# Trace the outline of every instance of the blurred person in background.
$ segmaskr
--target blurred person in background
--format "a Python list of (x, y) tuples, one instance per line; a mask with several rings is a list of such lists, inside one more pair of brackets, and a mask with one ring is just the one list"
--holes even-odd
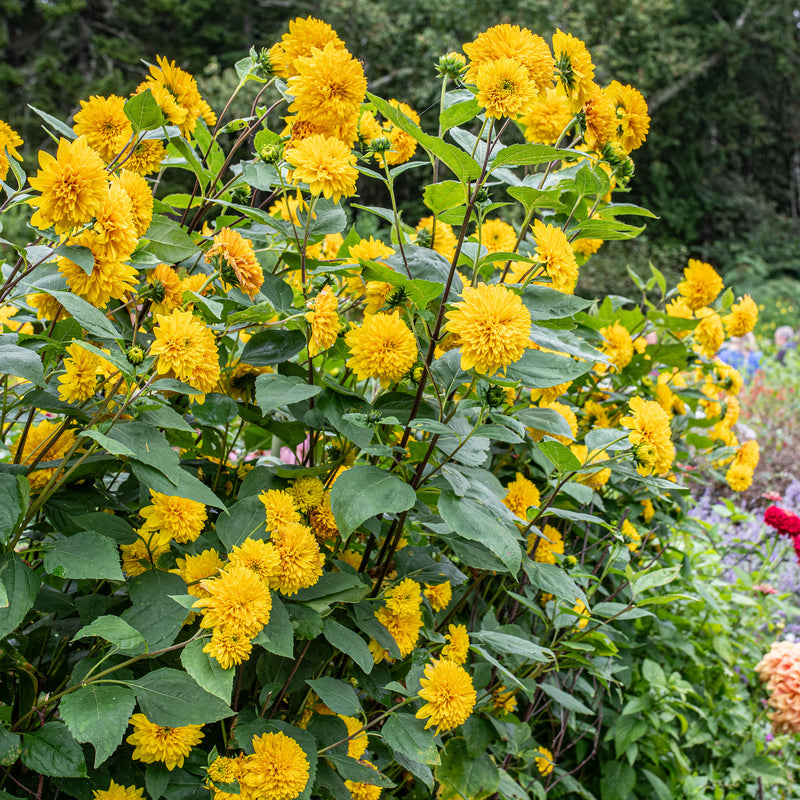
[(777, 328), (774, 335), (774, 340), (777, 353), (777, 360), (783, 365), (788, 350), (796, 350), (797, 346), (796, 335), (794, 329), (788, 325), (784, 325)]

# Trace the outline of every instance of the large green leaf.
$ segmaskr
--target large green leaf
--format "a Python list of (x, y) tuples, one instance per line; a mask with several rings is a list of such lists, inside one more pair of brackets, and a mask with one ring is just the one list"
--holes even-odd
[(593, 361), (579, 361), (565, 356), (539, 350), (527, 349), (521, 359), (508, 367), (507, 374), (508, 379), (521, 381), (526, 388), (548, 388), (572, 380), (589, 371), (593, 365)]
[(40, 357), (32, 350), (13, 344), (1, 344), (0, 349), (0, 373), (21, 378), (41, 387), (45, 386), (43, 368)]
[(131, 122), (134, 133), (156, 129), (166, 124), (166, 119), (161, 109), (155, 99), (151, 90), (147, 89), (127, 100), (123, 107), (124, 114)]
[(323, 391), (323, 387), (310, 384), (298, 376), (287, 376), (274, 373), (268, 373), (257, 376), (255, 383), (256, 401), (264, 414), (268, 414), (279, 407), (305, 400), (315, 396)]
[(136, 703), (134, 692), (125, 686), (100, 684), (89, 684), (64, 697), (60, 704), (60, 714), (73, 737), (79, 742), (92, 744), (95, 750), (94, 768), (98, 767), (111, 756), (122, 741), (131, 715)]
[(127, 622), (145, 638), (149, 652), (172, 645), (186, 618), (188, 612), (174, 601), (170, 595), (183, 595), (186, 591), (186, 586), (183, 580), (177, 575), (159, 570), (149, 570), (131, 579), (129, 587), (132, 606), (124, 611), (121, 618)]
[(103, 313), (85, 300), (77, 295), (67, 292), (51, 291), (47, 292), (64, 307), (70, 314), (89, 334), (100, 339), (122, 340), (122, 335)]
[(123, 581), (124, 577), (120, 565), (120, 556), (115, 542), (96, 532), (82, 531), (55, 542), (47, 550), (44, 560), (45, 571), (52, 575), (73, 579), (91, 578)]
[(179, 223), (163, 215), (155, 215), (144, 237), (149, 241), (145, 249), (154, 255), (160, 260), (170, 264), (177, 263), (198, 253), (197, 246)]
[(233, 713), (226, 702), (202, 689), (195, 680), (186, 673), (179, 670), (168, 668), (162, 668), (153, 671), (138, 679), (127, 683), (136, 694), (141, 710), (151, 722), (159, 726), (177, 727), (189, 725), (199, 725), (219, 720), (229, 716)]
[(556, 148), (548, 145), (532, 143), (516, 144), (505, 147), (493, 159), (490, 166), (490, 170), (506, 165), (522, 166), (539, 164), (559, 160), (573, 156), (575, 151)]
[(36, 774), (57, 777), (86, 777), (86, 767), (82, 749), (72, 736), (63, 722), (53, 721), (46, 723), (36, 731), (23, 735), (23, 743), (22, 762)]
[(470, 635), (477, 642), (481, 642), (497, 653), (504, 654), (518, 655), (530, 661), (543, 662), (553, 660), (553, 654), (549, 649), (541, 647), (526, 639), (496, 631), (488, 631), (484, 630)]
[(0, 607), (0, 640), (17, 628), (33, 605), (39, 589), (39, 581), (34, 571), (16, 554), (5, 554), (0, 560), (0, 580), (5, 588), (8, 603), (7, 607)]
[(410, 509), (415, 503), (416, 495), (412, 487), (405, 483), (397, 476), (380, 469), (367, 465), (357, 465), (343, 473), (334, 484), (331, 493), (331, 509), (341, 536), (346, 537), (369, 518), (381, 513), (398, 513)]
[(562, 293), (544, 286), (534, 286), (530, 285), (523, 290), (521, 297), (531, 316), (531, 320), (541, 320), (558, 319), (571, 316), (586, 309), (591, 304), (590, 300), (575, 296)]
[(426, 731), (424, 721), (417, 719), (413, 714), (395, 712), (390, 714), (381, 731), (385, 744), (395, 750), (420, 763), (436, 765), (440, 763), (439, 749), (437, 745), (437, 738), (430, 729)]
[(0, 478), (0, 542), (5, 543), (15, 530), (23, 513), (28, 508), (30, 491), (27, 479), (23, 476), (1, 473)]
[(268, 623), (257, 635), (253, 640), (254, 644), (259, 645), (270, 652), (283, 657), (292, 658), (293, 654), (294, 630), (291, 619), (282, 601), (273, 594), (272, 599), (272, 606)]
[(197, 683), (202, 689), (219, 698), (226, 703), (230, 702), (233, 685), (233, 679), (236, 672), (235, 668), (223, 669), (217, 660), (202, 650), (208, 641), (196, 640), (189, 643), (181, 652), (181, 662), (187, 672)]
[(331, 677), (322, 677), (317, 679), (305, 681), (334, 713), (355, 717), (359, 716), (362, 712), (360, 703), (352, 686), (344, 682)]
[(216, 526), (216, 535), (225, 546), (229, 554), (234, 546), (239, 546), (249, 537), (259, 539), (265, 538), (266, 511), (264, 505), (257, 496), (250, 496), (236, 502), (229, 510), (229, 514), (218, 518)]
[(442, 800), (462, 800), (466, 797), (472, 800), (481, 800), (490, 796), (497, 790), (500, 780), (499, 770), (488, 753), (484, 752), (477, 755), (469, 753), (465, 740), (461, 738), (453, 738), (448, 741), (442, 756), (442, 763), (435, 771), (436, 778), (441, 784), (439, 796)]
[(72, 639), (77, 640), (92, 637), (99, 637), (116, 646), (121, 652), (129, 654), (136, 654), (144, 652), (146, 648), (146, 642), (141, 633), (120, 617), (108, 615), (104, 615), (95, 619), (88, 625), (80, 629)]
[(323, 633), (328, 642), (339, 650), (352, 658), (364, 672), (370, 673), (374, 665), (374, 660), (367, 644), (356, 632), (329, 618), (325, 618)]
[(246, 343), (241, 356), (241, 362), (256, 366), (269, 366), (286, 362), (306, 346), (306, 337), (301, 331), (293, 330), (267, 329), (256, 334)]
[(438, 503), (438, 508), (444, 522), (459, 536), (472, 541), (478, 542), (486, 547), (499, 558), (511, 573), (516, 573), (520, 568), (522, 556), (517, 532), (513, 523), (500, 517), (484, 504), (469, 497), (459, 497), (449, 489), (441, 492)]

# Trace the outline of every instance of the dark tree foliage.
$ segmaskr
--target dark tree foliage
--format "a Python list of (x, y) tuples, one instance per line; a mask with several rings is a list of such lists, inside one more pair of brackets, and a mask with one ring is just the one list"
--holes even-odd
[(686, 246), (696, 255), (716, 261), (727, 273), (754, 260), (762, 263), (744, 274), (796, 275), (800, 258), (800, 82), (800, 4), (793, 0), (511, 0), (500, 5), (486, 0), (322, 0), (316, 3), (191, 0), (0, 0), (0, 94), (4, 99), (4, 117), (34, 149), (45, 141), (29, 103), (66, 118), (77, 110), (77, 99), (93, 93), (128, 93), (143, 76), (142, 59), (153, 62), (157, 53), (169, 56), (201, 78), (211, 63), (229, 66), (252, 46), (268, 46), (278, 38), (292, 17), (311, 14), (329, 21), (364, 64), (374, 92), (404, 100), (424, 114), (439, 93), (433, 67), (440, 54), (456, 48), (490, 25), (503, 21), (523, 25), (547, 37), (559, 26), (584, 39), (601, 68), (596, 77), (602, 85), (613, 75), (638, 87), (648, 99), (653, 119), (646, 147), (634, 154), (638, 172), (631, 200), (656, 210), (662, 219), (651, 233), (658, 247)]

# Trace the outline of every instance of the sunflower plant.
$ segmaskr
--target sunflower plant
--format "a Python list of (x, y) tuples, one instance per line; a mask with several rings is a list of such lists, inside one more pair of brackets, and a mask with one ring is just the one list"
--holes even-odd
[[(0, 636), (0, 796), (13, 797), (248, 799), (423, 797), (538, 797), (583, 791), (574, 775), (597, 749), (607, 694), (619, 690), (625, 620), (653, 615), (679, 567), (661, 565), (686, 504), (685, 480), (714, 469), (736, 489), (747, 488), (759, 457), (757, 442), (735, 439), (740, 374), (714, 358), (725, 337), (750, 331), (758, 313), (748, 296), (736, 302), (711, 265), (690, 261), (684, 282), (670, 290), (659, 272), (635, 280), (635, 295), (586, 300), (573, 294), (580, 271), (605, 240), (633, 238), (644, 228), (623, 220), (654, 215), (621, 200), (650, 124), (644, 97), (630, 85), (598, 86), (586, 45), (560, 30), (548, 41), (523, 27), (499, 24), (438, 61), (442, 93), (430, 126), (406, 103), (370, 94), (362, 65), (326, 22), (296, 19), (276, 43), (237, 62), (238, 91), (249, 81), (261, 86), (248, 117), (233, 120), (207, 106), (193, 77), (162, 56), (130, 95), (84, 99), (71, 125), (42, 114), (56, 151), (27, 166), (12, 126), (0, 124), (2, 210), (29, 213), (30, 242), (3, 241), (2, 336)], [(427, 215), (415, 222), (401, 206), (396, 183), (416, 176)], [(383, 207), (360, 205), (356, 193), (367, 182), (383, 194)], [(358, 233), (368, 216), (379, 239)]]

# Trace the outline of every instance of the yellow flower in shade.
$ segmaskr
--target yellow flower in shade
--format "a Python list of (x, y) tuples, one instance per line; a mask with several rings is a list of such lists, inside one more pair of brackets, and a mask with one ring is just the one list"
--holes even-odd
[(191, 749), (203, 739), (202, 725), (194, 725), (179, 727), (162, 727), (150, 722), (144, 714), (138, 713), (132, 716), (129, 721), (134, 728), (133, 733), (126, 738), (127, 742), (135, 747), (132, 758), (146, 763), (162, 762), (169, 771), (182, 766)]
[(213, 244), (206, 254), (206, 260), (219, 264), (223, 281), (238, 284), (244, 293), (253, 299), (260, 289), (264, 280), (262, 268), (258, 262), (251, 241), (243, 237), (235, 230), (228, 228), (224, 228), (213, 237)]
[(148, 273), (147, 280), (150, 285), (150, 296), (152, 300), (151, 307), (153, 314), (168, 314), (182, 305), (184, 288), (178, 275), (172, 267), (162, 263), (157, 265), (155, 269)]
[(403, 379), (417, 359), (417, 347), (414, 335), (399, 315), (399, 311), (395, 310), (392, 314), (379, 313), (374, 315), (365, 315), (362, 325), (353, 328), (345, 334), (345, 340), (351, 355), (346, 365), (353, 369), (358, 379), (377, 378), (385, 386)]
[(293, 183), (303, 182), (308, 184), (310, 192), (315, 195), (321, 194), (337, 203), (342, 196), (351, 196), (355, 191), (358, 173), (355, 167), (356, 159), (347, 146), (337, 139), (319, 134), (315, 134), (297, 142), (286, 148), (284, 157), (291, 166), (290, 177)]
[(449, 624), (448, 629), (448, 633), (444, 636), (447, 642), (442, 650), (442, 657), (455, 663), (460, 665), (466, 662), (469, 650), (469, 635), (466, 626)]
[(418, 233), (418, 244), (430, 247), (450, 261), (454, 256), (458, 240), (451, 226), (429, 216), (420, 219), (415, 229)]
[(342, 235), (338, 233), (327, 234), (322, 241), (314, 245), (307, 247), (306, 252), (307, 257), (319, 260), (331, 260), (336, 258), (344, 241)]
[(270, 580), (270, 587), (288, 596), (294, 595), (300, 590), (315, 585), (321, 576), (324, 557), (320, 552), (318, 542), (307, 526), (295, 523), (288, 523), (273, 534), (273, 541), (276, 547), (280, 565), (278, 571)]
[(301, 519), (293, 496), (288, 492), (281, 490), (268, 490), (258, 495), (265, 508), (267, 520), (266, 527), (268, 531), (277, 531), (289, 523), (299, 523)]
[(639, 532), (629, 519), (625, 519), (622, 523), (620, 530), (627, 546), (631, 552), (636, 552), (641, 545), (642, 538)]
[(542, 389), (531, 389), (530, 394), (532, 402), (538, 402), (544, 405), (548, 405), (555, 402), (560, 397), (566, 393), (572, 384), (572, 380), (564, 383)]
[(11, 319), (18, 313), (19, 309), (9, 306), (0, 306), (0, 328), (4, 326), (15, 332), (33, 334), (33, 325), (29, 322), (22, 323)]
[(462, 666), (446, 659), (439, 659), (425, 665), (424, 676), (420, 681), (422, 688), (419, 693), (419, 697), (427, 702), (415, 714), (418, 719), (427, 719), (425, 728), (435, 725), (437, 735), (441, 730), (448, 731), (461, 725), (469, 718), (476, 701), (476, 693), (470, 676)]
[(605, 92), (615, 107), (618, 121), (618, 139), (624, 150), (628, 153), (640, 147), (644, 142), (648, 132), (650, 123), (646, 101), (639, 91), (630, 85), (623, 85), (617, 81), (612, 81), (610, 85), (606, 87)]
[(545, 267), (547, 274), (551, 281), (552, 288), (566, 294), (572, 294), (578, 279), (578, 267), (573, 250), (566, 236), (560, 227), (543, 223), (537, 219), (532, 227), (533, 238), (536, 245), (536, 257)]
[(585, 603), (581, 599), (577, 598), (572, 609), (575, 614), (579, 615), (577, 619), (573, 625), (581, 630), (585, 629), (590, 619), (590, 614)]
[[(35, 459), (42, 463), (62, 460), (75, 441), (74, 431), (68, 429), (55, 436), (61, 426), (56, 423), (45, 420), (37, 425), (31, 426), (25, 439), (21, 455), (17, 460), (24, 465), (29, 464)], [(46, 485), (55, 472), (55, 466), (42, 469), (38, 469), (27, 475), (32, 489), (41, 489)], [(12, 456), (16, 459), (21, 440), (19, 438), (10, 448)]]
[(202, 609), (203, 615), (200, 627), (218, 629), (230, 633), (236, 633), (248, 638), (254, 637), (269, 621), (272, 603), (270, 591), (256, 573), (242, 566), (232, 566), (217, 577), (205, 580), (200, 586), (209, 594), (197, 600), (192, 607)]
[(208, 592), (202, 588), (201, 581), (217, 576), (225, 568), (225, 562), (215, 549), (208, 549), (196, 555), (188, 555), (183, 558), (176, 558), (176, 568), (169, 571), (180, 576), (187, 585), (187, 592), (196, 597), (208, 597)]
[(361, 260), (379, 260), (395, 254), (395, 250), (387, 245), (379, 239), (375, 240), (371, 235), (369, 239), (362, 239), (357, 243), (350, 246), (349, 253), (349, 259), (357, 262)]
[(348, 51), (329, 41), (322, 49), (312, 49), (309, 56), (300, 56), (293, 62), (297, 74), (288, 79), (288, 93), (294, 97), (294, 102), (288, 107), (290, 111), (319, 125), (331, 127), (342, 123), (356, 115), (366, 93), (367, 83), (361, 63), (353, 58)]
[(502, 24), (493, 27), (482, 33), (472, 42), (464, 45), (463, 49), (470, 60), (469, 68), (464, 78), (467, 83), (476, 83), (478, 69), (485, 63), (506, 57), (522, 63), (528, 72), (528, 77), (541, 93), (552, 84), (554, 64), (550, 49), (544, 39), (527, 29), (514, 25)]
[(587, 258), (597, 252), (603, 244), (603, 240), (597, 239), (591, 239), (581, 238), (571, 242), (571, 246), (574, 252)]
[(555, 88), (548, 88), (543, 96), (534, 100), (518, 120), (524, 129), (525, 140), (554, 145), (573, 117), (569, 102), (566, 96), (559, 94)]
[(128, 292), (133, 290), (137, 281), (137, 273), (135, 268), (121, 262), (103, 261), (96, 261), (92, 271), (89, 275), (77, 264), (66, 258), (62, 257), (57, 259), (58, 270), (65, 278), (70, 291), (86, 300), (97, 308), (105, 308), (111, 299), (123, 299)]
[(386, 606), (394, 615), (403, 616), (414, 614), (420, 609), (422, 598), (419, 584), (412, 579), (407, 578), (385, 592), (385, 597)]
[(308, 476), (299, 478), (293, 482), (288, 491), (291, 495), (297, 508), (303, 512), (307, 512), (321, 504), (324, 496), (324, 485), (319, 478), (311, 476)]
[(207, 517), (205, 506), (201, 503), (186, 498), (165, 495), (150, 489), (151, 504), (141, 509), (140, 514), (145, 520), (143, 530), (157, 530), (167, 535), (176, 542), (183, 543), (194, 541), (200, 534), (204, 528)]
[(602, 469), (597, 469), (596, 466), (609, 458), (608, 453), (603, 450), (596, 450), (588, 454), (588, 449), (585, 445), (575, 444), (571, 444), (570, 449), (580, 462), (582, 466), (588, 472), (582, 472), (576, 476), (576, 480), (582, 484), (594, 488), (598, 488), (606, 484), (611, 476), (611, 468), (607, 467)]
[(516, 247), (517, 234), (512, 226), (498, 219), (492, 219), (484, 222), (480, 229), (480, 241), (487, 249), (489, 253), (507, 252), (511, 253), (515, 251)]
[[(355, 782), (347, 779), (344, 784), (351, 794), (352, 800), (378, 800), (382, 792), (382, 787), (377, 785), (361, 782)], [(373, 764), (365, 760), (360, 760), (361, 765), (369, 767), (377, 771)]]
[(145, 531), (141, 530), (137, 532), (138, 537), (132, 544), (120, 546), (122, 557), (122, 568), (126, 575), (132, 577), (143, 573), (148, 570), (156, 567), (160, 557), (170, 550), (170, 540), (168, 536), (159, 532)]
[(0, 119), (0, 180), (5, 181), (10, 167), (9, 156), (18, 161), (23, 160), (16, 148), (23, 145), (23, 140), (8, 124)]
[(459, 337), (462, 369), (475, 369), (478, 373), (491, 375), (520, 359), (528, 345), (531, 327), (530, 314), (518, 295), (502, 285), (481, 284), (477, 287), (466, 287), (462, 293), (463, 300), (454, 304), (453, 308), (447, 312), (446, 330)]
[(647, 401), (640, 397), (633, 397), (628, 404), (633, 415), (625, 417), (621, 420), (622, 426), (630, 430), (629, 440), (634, 450), (634, 456), (638, 463), (637, 468), (640, 474), (647, 475), (652, 473), (663, 474), (668, 472), (674, 459), (675, 451), (671, 439), (670, 419), (657, 401)]
[(365, 304), (364, 308), (365, 314), (375, 314), (382, 308), (393, 289), (392, 285), (388, 283), (379, 281), (368, 281), (365, 288)]
[(97, 379), (102, 372), (105, 362), (101, 357), (87, 350), (76, 343), (67, 346), (66, 350), (70, 357), (64, 360), (65, 375), (59, 377), (59, 397), (62, 401), (73, 403), (85, 401), (94, 395), (97, 390)]
[(254, 753), (245, 758), (243, 771), (239, 780), (242, 786), (252, 790), (253, 796), (259, 800), (294, 800), (307, 786), (309, 774), (309, 763), (304, 751), (294, 739), (279, 732), (255, 736), (252, 741)]
[(143, 140), (134, 145), (132, 150), (127, 151), (120, 163), (124, 165), (125, 169), (143, 176), (158, 172), (162, 163), (167, 156), (166, 148), (161, 140)]
[(733, 304), (730, 314), (726, 315), (723, 320), (728, 336), (733, 337), (743, 336), (753, 330), (758, 319), (758, 309), (757, 305), (750, 295), (744, 295), (738, 303)]
[(514, 479), (506, 487), (507, 493), (502, 502), (520, 519), (527, 520), (527, 513), (530, 508), (539, 506), (540, 502), (540, 494), (538, 488), (528, 479), (520, 473), (517, 473)]
[(202, 116), (208, 117), (212, 126), (216, 121), (213, 112), (201, 98), (195, 79), (188, 73), (176, 66), (175, 62), (161, 56), (156, 57), (158, 66), (150, 65), (150, 77), (136, 89), (136, 94), (150, 88), (157, 102), (173, 124), (178, 125), (183, 135), (188, 138), (193, 134), (198, 120)]
[(121, 262), (127, 260), (137, 245), (138, 238), (134, 221), (132, 203), (128, 195), (117, 181), (112, 181), (104, 193), (103, 201), (95, 213), (96, 220), (93, 227), (78, 238), (78, 243), (84, 244), (91, 249), (97, 261)]
[(128, 169), (123, 169), (117, 177), (112, 177), (112, 183), (118, 184), (131, 201), (132, 220), (136, 236), (142, 236), (148, 229), (152, 219), (153, 207), (153, 197), (149, 185), (143, 176)]
[(587, 400), (583, 408), (583, 413), (585, 414), (588, 427), (610, 428), (612, 425), (606, 407), (602, 404), (594, 400)]
[(132, 786), (127, 787), (116, 783), (112, 778), (108, 789), (104, 790), (94, 790), (92, 796), (93, 800), (144, 800), (143, 789)]
[(508, 690), (503, 684), (492, 691), (493, 703), (494, 707), (499, 710), (509, 714), (513, 713), (517, 708), (517, 701), (515, 695), (515, 690)]
[(552, 43), (558, 91), (566, 96), (573, 109), (579, 110), (589, 98), (592, 92), (594, 73), (594, 67), (591, 57), (584, 43), (575, 37), (558, 29), (554, 35)]
[(450, 604), (452, 597), (452, 588), (449, 580), (442, 583), (434, 585), (427, 584), (424, 593), (434, 611), (438, 612), (443, 610)]
[[(417, 143), (413, 137), (402, 129), (395, 126), (390, 122), (386, 122), (375, 138), (384, 137), (389, 138), (390, 148), (384, 152), (374, 152), (373, 155), (376, 161), (382, 166), (386, 165), (393, 166), (405, 163), (416, 153)], [(413, 122), (419, 125), (421, 117), (409, 106), (392, 98), (389, 103), (400, 111)]]
[(684, 271), (685, 279), (678, 283), (677, 289), (685, 299), (686, 305), (694, 311), (712, 303), (723, 289), (723, 280), (710, 264), (694, 259), (690, 259)]
[(544, 525), (541, 535), (534, 531), (529, 534), (527, 542), (529, 552), (537, 562), (541, 563), (556, 564), (555, 554), (563, 555), (564, 551), (564, 541), (559, 531), (551, 525)]
[(308, 345), (308, 352), (311, 357), (333, 346), (337, 339), (341, 323), (337, 311), (338, 301), (330, 286), (326, 285), (318, 295), (308, 303), (309, 311), (305, 316), (311, 327), (311, 334)]
[(326, 492), (321, 503), (317, 506), (308, 512), (309, 524), (314, 534), (319, 541), (328, 541), (334, 539), (340, 534), (333, 514), (331, 509), (330, 498), (330, 493)]
[(335, 48), (344, 49), (344, 44), (330, 25), (310, 16), (304, 19), (298, 17), (289, 22), (289, 31), (283, 34), (281, 40), (270, 51), (270, 59), (273, 73), (285, 79), (297, 74), (293, 64), (297, 58), (311, 55), (313, 48), (323, 50), (327, 44), (331, 43)]
[(646, 523), (649, 523), (655, 515), (655, 510), (652, 499), (647, 498), (642, 501), (643, 510), (642, 515)]
[(38, 228), (45, 229), (54, 226), (57, 234), (65, 233), (72, 228), (89, 222), (102, 205), (106, 196), (108, 180), (102, 159), (87, 143), (86, 137), (80, 136), (73, 143), (61, 138), (55, 157), (42, 151), (39, 152), (39, 169), (36, 176), (29, 179), (30, 186), (41, 195), (26, 201), (37, 210), (31, 218), (31, 223)]
[(484, 108), (486, 117), (502, 118), (507, 117), (513, 119), (526, 111), (539, 92), (538, 87), (528, 79), (528, 71), (522, 63), (513, 58), (502, 57), (497, 59), (484, 62), (478, 67), (475, 80), (478, 91), (476, 97), (477, 102)]
[(97, 152), (105, 162), (110, 162), (120, 154), (129, 141), (133, 133), (131, 122), (124, 113), (125, 98), (114, 95), (107, 97), (91, 96), (89, 101), (81, 101), (81, 110), (75, 114), (73, 129), (77, 135), (84, 135), (90, 147)]
[(702, 319), (694, 331), (695, 339), (700, 347), (701, 351), (706, 357), (711, 358), (716, 354), (723, 343), (725, 336), (722, 319), (716, 312), (709, 308), (704, 308), (696, 311), (697, 317)]
[(554, 761), (552, 752), (548, 749), (540, 746), (537, 751), (541, 754), (534, 759), (536, 767), (542, 777), (548, 775), (554, 770)]
[(174, 309), (170, 315), (156, 315), (156, 325), (153, 330), (156, 339), (151, 346), (150, 353), (158, 356), (157, 371), (162, 374), (173, 372), (177, 378), (204, 392), (210, 391), (217, 383), (220, 371), (217, 348), (213, 332), (199, 319), (193, 316), (191, 312)]
[(203, 650), (216, 660), (222, 668), (227, 670), (248, 660), (252, 651), (252, 643), (250, 638), (242, 633), (229, 631), (223, 628), (214, 631), (211, 640), (204, 646)]
[(266, 584), (278, 573), (280, 566), (279, 558), (274, 544), (260, 539), (253, 539), (249, 537), (240, 545), (234, 546), (229, 555), (230, 566), (241, 566), (253, 572)]
[(591, 88), (591, 94), (584, 104), (583, 111), (585, 122), (584, 140), (589, 147), (594, 150), (600, 150), (605, 144), (614, 139), (618, 124), (614, 103), (607, 93), (594, 83)]
[(394, 639), (400, 652), (401, 657), (405, 657), (411, 653), (416, 645), (423, 622), (421, 609), (407, 614), (395, 614), (387, 606), (378, 610), (375, 615), (378, 621), (387, 629)]
[(601, 351), (606, 354), (617, 371), (623, 370), (632, 360), (634, 350), (632, 340), (629, 332), (619, 321), (615, 321), (613, 325), (601, 328), (599, 332), (605, 340)]
[(217, 788), (216, 784), (228, 784), (237, 783), (242, 774), (245, 756), (241, 754), (235, 758), (219, 756), (205, 769), (208, 777), (204, 786), (214, 792), (213, 800), (254, 800), (255, 795), (245, 787), (237, 787), (240, 791), (236, 794), (227, 792)]

